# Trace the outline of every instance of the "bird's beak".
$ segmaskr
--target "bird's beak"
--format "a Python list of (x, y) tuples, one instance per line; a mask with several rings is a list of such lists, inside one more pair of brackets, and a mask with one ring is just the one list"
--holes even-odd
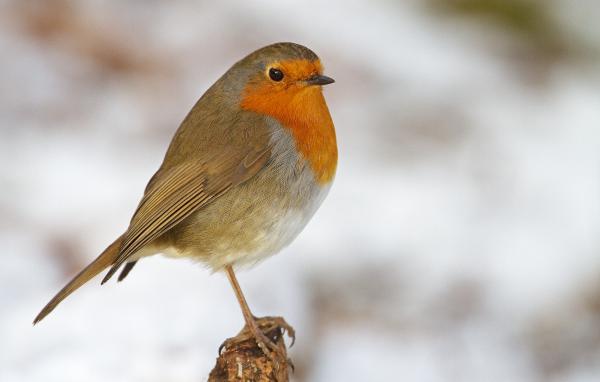
[(329, 77), (322, 75), (315, 75), (303, 81), (308, 85), (325, 85), (330, 84), (335, 82), (335, 80)]

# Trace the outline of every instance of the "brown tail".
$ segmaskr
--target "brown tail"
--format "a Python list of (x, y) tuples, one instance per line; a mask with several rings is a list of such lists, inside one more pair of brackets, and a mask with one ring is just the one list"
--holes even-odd
[(73, 292), (88, 281), (98, 274), (103, 270), (114, 263), (119, 254), (122, 237), (120, 237), (110, 245), (91, 263), (76, 276), (62, 289), (55, 295), (52, 299), (41, 311), (34, 320), (34, 325), (40, 321), (51, 312), (53, 311), (56, 306)]

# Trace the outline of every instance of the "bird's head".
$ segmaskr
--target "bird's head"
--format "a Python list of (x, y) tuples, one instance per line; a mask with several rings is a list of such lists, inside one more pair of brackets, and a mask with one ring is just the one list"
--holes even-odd
[(241, 77), (245, 77), (244, 83), (240, 89), (240, 106), (244, 109), (269, 115), (281, 120), (287, 120), (300, 112), (305, 113), (308, 105), (325, 102), (322, 95), (321, 86), (333, 83), (333, 79), (324, 75), (322, 65), (317, 55), (309, 49), (301, 45), (293, 43), (276, 43), (257, 50), (233, 66), (232, 71), (239, 70)]
[(322, 85), (334, 83), (333, 79), (323, 75), (323, 68), (318, 56), (311, 50), (301, 45), (293, 43), (276, 43), (257, 50), (235, 64), (224, 76), (222, 86), (236, 96), (237, 108), (274, 118), (283, 126), (291, 131), (299, 150), (311, 163), (320, 181), (327, 182), (333, 177), (337, 161), (337, 147), (333, 123), (322, 93)]

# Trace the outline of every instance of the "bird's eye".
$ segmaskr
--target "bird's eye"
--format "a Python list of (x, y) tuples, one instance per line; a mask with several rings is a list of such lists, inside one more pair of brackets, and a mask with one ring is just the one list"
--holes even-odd
[(277, 82), (281, 81), (284, 77), (284, 75), (282, 71), (278, 69), (272, 68), (269, 71), (269, 76), (272, 80)]

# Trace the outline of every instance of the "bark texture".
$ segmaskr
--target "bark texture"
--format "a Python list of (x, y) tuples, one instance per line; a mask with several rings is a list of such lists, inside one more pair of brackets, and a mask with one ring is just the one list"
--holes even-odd
[(279, 356), (273, 351), (269, 357), (259, 347), (255, 340), (245, 327), (237, 336), (225, 341), (221, 346), (215, 366), (209, 375), (208, 382), (241, 382), (267, 382), (271, 381), (284, 382), (289, 381), (288, 367), (293, 367), (287, 356), (287, 349), (283, 337), (284, 331), (280, 326), (266, 324), (259, 326), (268, 338), (280, 348), (284, 357)]

